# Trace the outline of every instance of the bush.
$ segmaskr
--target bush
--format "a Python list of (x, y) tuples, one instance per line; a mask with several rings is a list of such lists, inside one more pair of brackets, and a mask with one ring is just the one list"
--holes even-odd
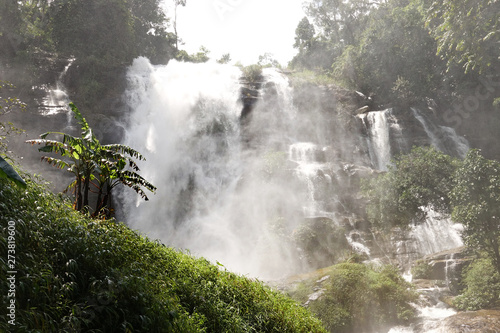
[(428, 262), (424, 260), (418, 260), (415, 264), (411, 269), (411, 273), (414, 279), (430, 279), (432, 272), (432, 266), (430, 266)]
[(262, 80), (263, 79), (262, 74), (262, 66), (255, 64), (240, 68), (242, 69), (243, 78), (250, 82), (258, 82)]
[(328, 266), (340, 261), (339, 259), (343, 258), (350, 249), (350, 247), (345, 236), (345, 230), (334, 223), (331, 219), (325, 218), (316, 218), (318, 219), (308, 220), (300, 225), (294, 233), (293, 236), (295, 243), (302, 251), (303, 259), (314, 267), (323, 267)]
[[(261, 332), (324, 332), (320, 322), (292, 300), (258, 282), (224, 271), (203, 259), (196, 259), (141, 236), (124, 225), (110, 220), (100, 221), (87, 218), (72, 210), (70, 202), (50, 193), (41, 185), (24, 175), (29, 189), (23, 190), (0, 178), (0, 264), (2, 272), (13, 270), (7, 267), (8, 232), (11, 225), (15, 227), (16, 326), (17, 332)], [(13, 327), (6, 322), (6, 306), (0, 310), (0, 331), (4, 332)], [(8, 282), (4, 277), (0, 282), (0, 290), (4, 304), (8, 304)]]
[[(394, 267), (390, 266), (374, 269), (362, 264), (354, 263), (343, 263), (322, 271), (322, 275), (330, 275), (329, 279), (323, 284), (324, 292), (323, 296), (309, 305), (310, 310), (320, 318), (328, 330), (335, 333), (352, 332), (378, 331), (395, 325), (407, 323), (415, 317), (415, 310), (411, 305), (418, 297), (412, 286), (402, 278)], [(303, 282), (290, 294), (301, 302), (306, 302), (308, 298), (308, 290), (314, 290), (314, 283)]]
[(460, 310), (472, 311), (487, 308), (492, 308), (500, 305), (500, 275), (496, 270), (490, 259), (483, 258), (473, 262), (464, 273), (464, 278), (463, 282), (466, 287), (465, 293), (455, 298), (454, 305)]

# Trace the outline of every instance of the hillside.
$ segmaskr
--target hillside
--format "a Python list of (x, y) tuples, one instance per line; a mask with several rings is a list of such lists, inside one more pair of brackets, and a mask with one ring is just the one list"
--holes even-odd
[(230, 273), (223, 267), (214, 266), (204, 259), (198, 259), (148, 239), (116, 221), (101, 221), (83, 217), (72, 210), (68, 202), (46, 190), (39, 180), (28, 179), (28, 190), (22, 190), (0, 178), (1, 271), (8, 273), (0, 281), (2, 300), (0, 331), (23, 332), (288, 332), (325, 332), (318, 319), (313, 317), (302, 307), (282, 294), (265, 286), (260, 282)]

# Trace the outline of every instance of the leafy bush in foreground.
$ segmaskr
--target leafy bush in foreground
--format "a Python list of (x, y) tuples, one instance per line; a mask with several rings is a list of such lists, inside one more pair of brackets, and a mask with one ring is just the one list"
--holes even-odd
[(261, 283), (219, 269), (204, 259), (195, 259), (139, 235), (122, 224), (85, 218), (70, 208), (71, 204), (52, 194), (25, 175), (29, 188), (23, 191), (0, 178), (0, 262), (1, 268), (0, 291), (3, 305), (9, 304), (9, 285), (3, 273), (9, 271), (7, 257), (9, 225), (15, 225), (16, 327), (7, 323), (6, 306), (2, 306), (0, 312), (0, 331), (25, 332), (273, 332), (324, 332), (319, 320), (314, 318), (303, 308), (282, 294), (273, 291)]

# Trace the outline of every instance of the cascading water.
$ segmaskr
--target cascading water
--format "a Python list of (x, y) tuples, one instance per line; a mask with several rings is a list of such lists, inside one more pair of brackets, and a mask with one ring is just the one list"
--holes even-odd
[(412, 227), (410, 234), (416, 241), (416, 252), (421, 256), (461, 247), (463, 244), (461, 233), (463, 229), (463, 225), (454, 223), (448, 216), (444, 216), (427, 207), (425, 209), (427, 217), (423, 223)]
[[(241, 72), (238, 68), (216, 64), (193, 64), (171, 61), (168, 66), (152, 66), (146, 58), (138, 58), (128, 72), (129, 85), (128, 102), (133, 110), (125, 143), (145, 153), (147, 161), (142, 167), (142, 174), (159, 188), (156, 195), (151, 195), (150, 202), (142, 204), (135, 198), (124, 193), (124, 200), (131, 208), (127, 215), (128, 224), (170, 245), (189, 249), (193, 254), (219, 261), (233, 271), (267, 278), (285, 276), (294, 269), (296, 254), (270, 231), (284, 217), (290, 225), (301, 214), (299, 196), (295, 194), (294, 182), (268, 176), (280, 173), (282, 155), (262, 145), (256, 148), (246, 148), (241, 139), (240, 116), (242, 105), (239, 101)], [(250, 135), (271, 141), (277, 140), (272, 127), (249, 126)], [(279, 110), (267, 110), (275, 114)]]
[(390, 109), (382, 111), (372, 112), (360, 115), (364, 126), (368, 134), (367, 140), (367, 144), (371, 162), (373, 167), (379, 170), (386, 170), (391, 158), (390, 133), (390, 129), (388, 117), (391, 111)]
[(435, 125), (432, 121), (428, 120), (424, 113), (415, 108), (410, 108), (415, 118), (420, 122), (431, 141), (432, 145), (442, 152), (453, 156), (457, 156), (464, 159), (470, 147), (468, 142), (465, 138), (458, 136), (454, 129), (450, 127)]
[(59, 75), (55, 83), (55, 87), (50, 87), (46, 89), (47, 93), (46, 97), (42, 99), (42, 104), (41, 109), (44, 115), (52, 115), (64, 112), (68, 114), (68, 123), (71, 123), (72, 116), (68, 106), (69, 98), (64, 85), (63, 80), (75, 59), (69, 59), (68, 63), (63, 70)]

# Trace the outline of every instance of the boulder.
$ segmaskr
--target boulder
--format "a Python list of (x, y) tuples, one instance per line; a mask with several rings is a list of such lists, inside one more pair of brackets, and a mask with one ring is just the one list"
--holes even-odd
[(443, 332), (454, 333), (496, 333), (500, 332), (500, 310), (481, 310), (479, 311), (462, 312), (445, 319), (442, 326)]

